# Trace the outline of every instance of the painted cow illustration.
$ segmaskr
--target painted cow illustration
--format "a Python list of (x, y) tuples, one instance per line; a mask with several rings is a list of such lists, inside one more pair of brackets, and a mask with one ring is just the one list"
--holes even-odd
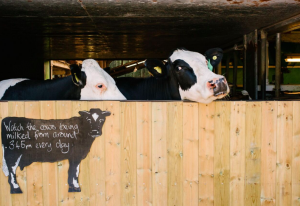
[(85, 158), (89, 152), (92, 145), (96, 137), (102, 135), (102, 128), (105, 121), (105, 117), (110, 115), (110, 111), (102, 111), (99, 109), (90, 109), (90, 111), (79, 111), (80, 117), (73, 117), (69, 119), (44, 120), (42, 119), (33, 119), (21, 117), (7, 117), (2, 120), (2, 135), (3, 163), (3, 172), (8, 178), (11, 190), (11, 194), (18, 193), (22, 193), (16, 179), (16, 170), (18, 165), (22, 171), (27, 166), (34, 162), (55, 162), (67, 159), (69, 160), (68, 180), (69, 188), (69, 192), (80, 192), (81, 190), (78, 183), (79, 167), (81, 160)]

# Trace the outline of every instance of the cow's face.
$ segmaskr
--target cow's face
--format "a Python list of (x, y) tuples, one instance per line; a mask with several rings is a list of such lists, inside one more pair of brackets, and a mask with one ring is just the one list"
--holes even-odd
[(124, 96), (119, 90), (116, 85), (114, 79), (102, 69), (96, 61), (92, 59), (88, 59), (83, 61), (82, 68), (82, 72), (84, 72), (86, 77), (86, 82), (85, 86), (81, 89), (81, 100), (127, 100)]
[[(85, 125), (88, 125), (88, 135), (94, 138), (98, 136), (102, 135), (102, 128), (105, 121), (105, 117), (108, 116), (110, 116), (111, 113), (108, 111), (102, 111), (99, 109), (90, 109), (90, 111), (79, 111), (79, 113), (83, 119)], [(90, 125), (90, 129), (89, 127)]]
[(176, 78), (179, 84), (179, 90), (181, 99), (186, 99), (203, 103), (209, 103), (214, 100), (222, 98), (229, 93), (229, 87), (226, 80), (224, 76), (220, 75), (214, 73), (208, 69), (208, 62), (204, 56), (199, 53), (180, 49), (174, 51), (172, 55), (169, 58), (169, 63), (170, 69), (172, 73)]

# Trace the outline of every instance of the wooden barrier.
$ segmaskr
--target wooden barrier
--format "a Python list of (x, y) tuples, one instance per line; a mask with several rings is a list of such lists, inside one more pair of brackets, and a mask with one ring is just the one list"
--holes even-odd
[[(33, 205), (42, 205), (46, 206), (65, 205), (109, 205), (113, 206), (124, 205), (140, 206), (145, 205), (162, 206), (166, 205), (187, 206), (197, 205), (202, 206), (225, 206), (280, 205), (284, 206), (295, 205), (300, 205), (300, 102), (285, 101), (259, 102), (226, 102), (218, 101), (207, 105), (188, 102), (128, 102), (106, 101), (53, 101), (29, 102), (0, 102), (0, 114), (1, 120), (5, 117), (10, 116), (47, 119), (65, 119), (74, 116), (79, 116), (78, 111), (94, 108), (111, 111), (112, 115), (106, 118), (102, 136), (96, 138), (87, 157), (80, 164), (79, 182), (82, 191), (78, 193), (69, 193), (67, 180), (69, 164), (67, 160), (51, 163), (33, 163), (22, 171), (17, 167), (17, 180), (24, 194), (15, 194), (11, 195), (7, 177), (0, 171), (0, 206)], [(0, 164), (2, 167), (2, 146), (0, 156)]]

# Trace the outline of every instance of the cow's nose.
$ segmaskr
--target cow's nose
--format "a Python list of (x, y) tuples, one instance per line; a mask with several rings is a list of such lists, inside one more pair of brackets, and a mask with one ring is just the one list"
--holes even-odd
[(223, 77), (221, 78), (215, 78), (207, 82), (207, 86), (210, 90), (214, 90), (213, 91), (214, 96), (218, 96), (224, 94), (228, 93), (227, 92), (227, 82), (225, 78)]

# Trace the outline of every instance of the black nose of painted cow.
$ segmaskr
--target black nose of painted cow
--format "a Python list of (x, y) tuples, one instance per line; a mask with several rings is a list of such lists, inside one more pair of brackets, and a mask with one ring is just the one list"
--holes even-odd
[(227, 93), (227, 82), (225, 78), (215, 78), (207, 82), (207, 87), (212, 90), (213, 90), (214, 96), (217, 96), (222, 95)]

